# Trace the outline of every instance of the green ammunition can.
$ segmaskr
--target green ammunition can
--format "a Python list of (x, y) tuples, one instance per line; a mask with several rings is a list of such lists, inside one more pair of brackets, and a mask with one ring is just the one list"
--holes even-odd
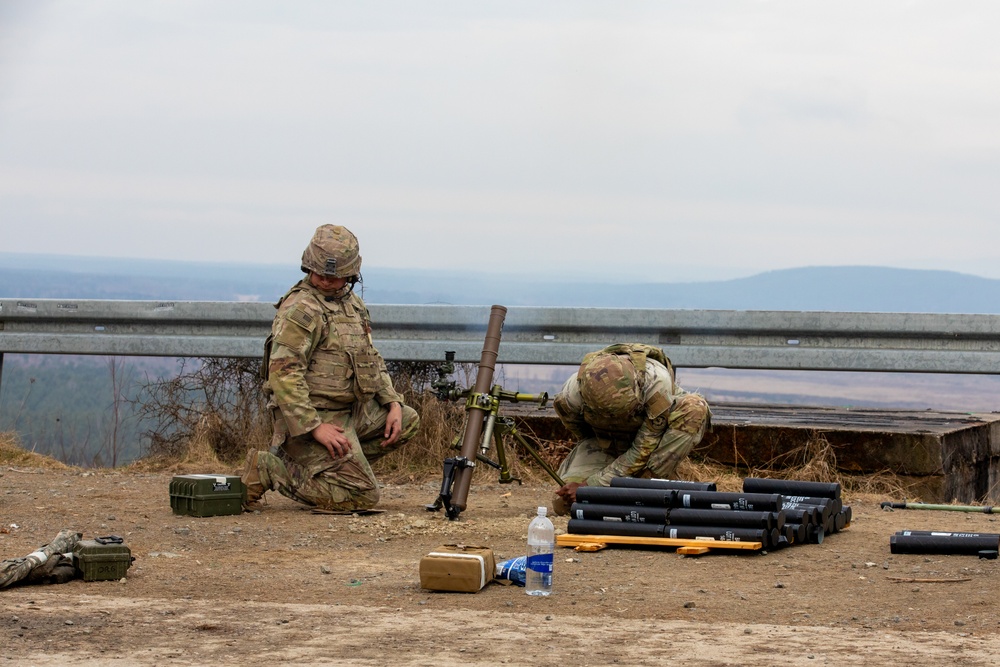
[(177, 475), (172, 478), (169, 487), (171, 507), (174, 514), (201, 517), (228, 515), (236, 515), (242, 513), (242, 502), (244, 494), (244, 486), (239, 476), (203, 474), (191, 474), (189, 475)]
[(121, 543), (102, 543), (95, 540), (80, 540), (73, 549), (75, 566), (85, 581), (119, 580), (124, 577), (132, 561), (130, 548)]

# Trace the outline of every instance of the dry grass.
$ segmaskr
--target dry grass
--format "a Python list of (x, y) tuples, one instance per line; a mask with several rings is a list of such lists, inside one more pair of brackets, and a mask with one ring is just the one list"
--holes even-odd
[(456, 403), (440, 401), (428, 391), (414, 397), (407, 397), (407, 404), (414, 408), (420, 416), (421, 427), (416, 436), (403, 446), (374, 463), (373, 469), (379, 479), (389, 483), (423, 481), (434, 475), (441, 475), (444, 458), (457, 455), (452, 449), (452, 443), (462, 426), (465, 413), (464, 408)]
[(181, 449), (170, 455), (149, 456), (134, 462), (124, 468), (129, 471), (143, 472), (202, 473), (209, 471), (213, 473), (233, 472), (234, 464), (221, 461), (217, 454), (215, 445), (220, 427), (219, 418), (214, 415), (205, 415)]
[(888, 471), (862, 475), (846, 473), (838, 469), (834, 448), (821, 432), (812, 435), (803, 446), (784, 454), (779, 458), (759, 466), (742, 467), (730, 466), (709, 461), (697, 462), (689, 460), (682, 463), (678, 470), (680, 478), (704, 481), (716, 481), (719, 491), (741, 491), (743, 477), (756, 477), (789, 480), (839, 483), (844, 494), (849, 497), (880, 496), (895, 498), (913, 497), (911, 485), (904, 479)]
[[(405, 384), (397, 379), (396, 386), (404, 385), (407, 403), (417, 411), (421, 418), (421, 430), (408, 444), (374, 463), (373, 469), (380, 480), (388, 483), (425, 482), (442, 477), (444, 458), (458, 456), (465, 427), (466, 411), (463, 402), (440, 401), (430, 390), (416, 395), (405, 389)], [(512, 476), (527, 482), (543, 482), (549, 480), (548, 476), (531, 456), (512, 436), (505, 436), (504, 447)], [(515, 426), (527, 440), (536, 444), (540, 457), (555, 469), (574, 444), (567, 441), (541, 440), (523, 422)], [(474, 473), (473, 484), (495, 483), (499, 478), (499, 471), (480, 462)], [(492, 446), (487, 456), (496, 462), (496, 451)]]
[(54, 470), (69, 470), (71, 467), (49, 456), (39, 454), (22, 448), (16, 434), (17, 433), (0, 433), (0, 464), (5, 465), (21, 466)]
[[(161, 427), (155, 434), (154, 454), (129, 465), (130, 470), (179, 472), (236, 469), (246, 449), (266, 447), (270, 437), (269, 417), (261, 399), (255, 365), (239, 360), (210, 360), (196, 367), (195, 371), (147, 388), (147, 411), (159, 418)], [(423, 363), (398, 363), (391, 365), (395, 387), (421, 416), (421, 430), (409, 443), (374, 463), (373, 469), (380, 481), (396, 484), (440, 480), (444, 459), (458, 454), (457, 444), (464, 433), (466, 413), (462, 402), (440, 401), (430, 387), (437, 374), (436, 365)], [(744, 476), (841, 483), (845, 493), (863, 495), (879, 494), (895, 498), (911, 497), (907, 482), (887, 471), (871, 475), (850, 475), (838, 470), (834, 449), (821, 433), (814, 433), (804, 446), (761, 465), (728, 466), (697, 458), (697, 452), (678, 466), (677, 478), (716, 482), (720, 491), (741, 491)], [(505, 438), (508, 464), (514, 477), (533, 483), (548, 483), (546, 472), (509, 436)], [(540, 456), (555, 469), (575, 443), (564, 440), (540, 440), (523, 421), (516, 426), (528, 440), (537, 442)], [(494, 483), (499, 478), (498, 471), (486, 465), (477, 466), (472, 484)], [(0, 462), (13, 456), (9, 439), (0, 443)], [(62, 463), (21, 450), (13, 444), (14, 450), (37, 461), (48, 460), (51, 467)], [(464, 366), (458, 370), (471, 385), (472, 368)], [(192, 396), (201, 398), (192, 404)]]

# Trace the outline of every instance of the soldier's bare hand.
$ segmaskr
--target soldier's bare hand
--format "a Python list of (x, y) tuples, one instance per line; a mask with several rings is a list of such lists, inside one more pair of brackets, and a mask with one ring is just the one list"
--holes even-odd
[(586, 483), (570, 482), (556, 490), (555, 494), (559, 496), (568, 504), (576, 503), (576, 495), (577, 489), (581, 486), (586, 486)]
[(350, 453), (351, 449), (351, 444), (344, 432), (344, 429), (333, 424), (323, 423), (312, 431), (313, 438), (327, 449), (333, 459), (340, 458)]
[(402, 428), (402, 413), (400, 403), (389, 403), (389, 410), (386, 421), (386, 426), (384, 434), (385, 439), (381, 443), (383, 447), (393, 444), (398, 441)]

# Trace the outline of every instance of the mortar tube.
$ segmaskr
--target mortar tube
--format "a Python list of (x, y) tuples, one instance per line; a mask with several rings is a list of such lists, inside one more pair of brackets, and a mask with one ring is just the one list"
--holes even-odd
[[(480, 395), (488, 395), (492, 385), (499, 348), (503, 324), (507, 310), (503, 305), (492, 305), (474, 389), (474, 393)], [(470, 406), (467, 411), (468, 415), (464, 437), (461, 448), (461, 457), (471, 462), (475, 462), (482, 431), (484, 418), (490, 406)], [(466, 508), (469, 489), (474, 468), (464, 467), (456, 473), (452, 504), (457, 510), (462, 511)]]
[(610, 487), (633, 488), (670, 489), (683, 490), (716, 491), (718, 486), (713, 482), (700, 482), (651, 478), (613, 477), (610, 482)]
[(743, 492), (766, 493), (776, 493), (786, 496), (798, 496), (837, 499), (841, 498), (841, 485), (837, 483), (832, 483), (790, 480), (783, 480), (767, 478), (750, 478), (743, 479)]

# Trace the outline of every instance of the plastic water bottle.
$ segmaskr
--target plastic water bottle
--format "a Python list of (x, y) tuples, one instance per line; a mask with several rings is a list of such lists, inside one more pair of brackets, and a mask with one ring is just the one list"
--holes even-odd
[(537, 507), (537, 516), (529, 523), (527, 542), (527, 558), (525, 576), (525, 587), (527, 595), (542, 596), (547, 596), (551, 594), (552, 588), (552, 577), (555, 541), (553, 523), (546, 517), (547, 511), (546, 507)]

